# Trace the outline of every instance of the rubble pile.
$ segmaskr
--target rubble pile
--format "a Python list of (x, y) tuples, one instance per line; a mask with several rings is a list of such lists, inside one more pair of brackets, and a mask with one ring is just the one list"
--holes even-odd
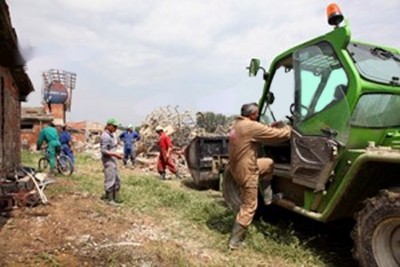
[(146, 116), (140, 127), (139, 132), (141, 136), (141, 140), (136, 143), (137, 155), (137, 162), (140, 163), (144, 171), (156, 171), (156, 162), (158, 155), (158, 136), (155, 130), (157, 126), (163, 127), (165, 133), (166, 133), (171, 137), (174, 147), (173, 152), (173, 156), (178, 169), (183, 175), (188, 175), (185, 161), (183, 155), (184, 148), (196, 134), (196, 112), (189, 110), (185, 110), (176, 105), (175, 107), (167, 106), (165, 107), (159, 107)]
[(234, 120), (234, 116), (228, 117), (221, 114), (215, 114), (211, 112), (196, 112), (189, 110), (182, 110), (177, 106), (173, 108), (170, 106), (158, 108), (148, 115), (147, 115), (140, 128), (139, 132), (143, 138), (138, 144), (138, 154), (156, 150), (158, 136), (155, 131), (156, 126), (162, 126), (164, 130), (171, 138), (174, 145), (182, 150), (187, 146), (194, 137), (199, 136), (226, 135)]
[[(179, 171), (185, 176), (190, 175), (186, 166), (186, 162), (184, 156), (184, 149), (195, 136), (201, 136), (226, 135), (233, 121), (233, 117), (226, 117), (220, 114), (215, 114), (211, 112), (198, 112), (178, 107), (166, 106), (157, 108), (147, 115), (141, 124), (137, 129), (142, 139), (136, 142), (136, 166), (146, 173), (151, 173), (156, 172), (156, 163), (158, 155), (158, 136), (155, 130), (156, 126), (161, 126), (164, 130), (171, 138), (174, 146), (173, 153), (174, 159)], [(100, 159), (100, 147), (99, 140), (100, 135), (94, 135), (87, 137), (86, 142), (80, 145), (82, 151), (94, 158)], [(117, 151), (123, 154), (123, 144), (119, 141)], [(119, 128), (116, 133), (117, 138), (124, 129), (125, 128)]]
[(141, 136), (141, 139), (138, 143), (138, 154), (142, 153), (147, 153), (153, 151), (158, 150), (157, 146), (158, 136), (155, 131), (155, 127), (159, 126), (163, 127), (165, 133), (170, 136), (173, 141), (174, 146), (183, 148), (186, 144), (187, 145), (193, 134), (193, 131), (196, 127), (196, 113), (189, 110), (182, 110), (177, 106), (173, 108), (171, 106), (161, 107), (156, 109), (148, 115), (145, 118), (140, 127), (139, 132)]
[(79, 148), (77, 149), (76, 148), (76, 142), (74, 145), (74, 149), (79, 151), (81, 151), (93, 158), (98, 159), (102, 158), (101, 157), (100, 148), (100, 137), (101, 133), (97, 135), (92, 135), (87, 137), (86, 140), (86, 142), (79, 142), (78, 144)]

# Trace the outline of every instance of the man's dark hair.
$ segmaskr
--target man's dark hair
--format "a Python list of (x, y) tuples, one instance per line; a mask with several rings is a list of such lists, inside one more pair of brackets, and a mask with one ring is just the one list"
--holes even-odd
[(254, 102), (252, 103), (244, 104), (241, 109), (241, 116), (247, 117), (253, 113), (258, 109), (258, 104)]

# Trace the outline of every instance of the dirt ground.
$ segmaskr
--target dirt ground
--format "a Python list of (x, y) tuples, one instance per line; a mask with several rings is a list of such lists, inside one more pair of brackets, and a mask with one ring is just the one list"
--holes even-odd
[(112, 207), (99, 200), (98, 196), (78, 193), (65, 193), (52, 196), (50, 205), (42, 205), (32, 208), (16, 209), (7, 213), (3, 213), (0, 219), (0, 266), (172, 266), (177, 265), (169, 259), (171, 255), (163, 255), (166, 247), (185, 253), (185, 257), (193, 258), (194, 262), (208, 263), (211, 251), (204, 251), (192, 240), (182, 237), (182, 239), (170, 238), (166, 227), (155, 219), (136, 215), (127, 209)]
[[(232, 266), (235, 261), (234, 257), (218, 250), (205, 249), (206, 245), (192, 237), (182, 234), (178, 235), (169, 228), (173, 224), (175, 229), (181, 227), (174, 221), (161, 221), (156, 218), (136, 214), (128, 208), (118, 208), (110, 206), (100, 200), (98, 195), (72, 191), (49, 194), (50, 205), (39, 205), (33, 208), (22, 208), (2, 213), (0, 217), (0, 266), (228, 266)], [(326, 239), (322, 233), (315, 241), (315, 247), (339, 254), (340, 264), (331, 266), (354, 266), (354, 262), (349, 254), (350, 248), (342, 239), (329, 240), (336, 234), (330, 233)], [(281, 213), (282, 220), (289, 222), (297, 219), (296, 225), (300, 225), (300, 232), (305, 234), (305, 241), (315, 234), (317, 226), (308, 221), (303, 222), (298, 218), (287, 218)], [(256, 266), (288, 266), (279, 258), (262, 265), (254, 255), (247, 255)], [(62, 188), (73, 188), (67, 180), (60, 180), (57, 184)], [(175, 185), (171, 180), (171, 186), (179, 186), (178, 181)], [(320, 233), (328, 232), (323, 228)], [(344, 260), (349, 263), (344, 265)]]

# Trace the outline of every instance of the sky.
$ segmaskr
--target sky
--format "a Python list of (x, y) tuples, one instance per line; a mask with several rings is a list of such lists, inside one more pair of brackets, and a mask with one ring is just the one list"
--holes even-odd
[[(141, 124), (147, 115), (159, 107), (176, 106), (183, 110), (208, 111), (229, 115), (238, 114), (243, 103), (259, 101), (263, 85), (262, 76), (249, 77), (246, 69), (252, 57), (259, 58), (266, 69), (275, 56), (291, 47), (330, 31), (332, 27), (327, 23), (326, 6), (332, 1), (316, 0), (278, 1), (232, 0), (74, 0), (6, 0), (22, 51), (30, 51), (26, 68), (35, 89), (23, 106), (39, 106), (42, 98), (42, 73), (51, 69), (57, 69), (76, 73), (76, 85), (73, 91), (71, 111), (67, 113), (67, 121), (93, 121), (101, 123), (114, 116), (121, 124)], [(399, 12), (400, 0), (370, 1), (360, 0), (336, 1), (350, 26), (353, 38), (371, 43), (400, 47), (399, 33), (400, 25)]]

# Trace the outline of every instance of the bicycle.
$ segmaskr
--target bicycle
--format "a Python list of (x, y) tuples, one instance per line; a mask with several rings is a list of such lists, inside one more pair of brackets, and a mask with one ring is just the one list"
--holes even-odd
[[(61, 151), (56, 153), (56, 168), (59, 173), (63, 175), (68, 176), (72, 175), (74, 168), (71, 159), (67, 156)], [(49, 171), (50, 163), (48, 155), (47, 150), (44, 151), (44, 156), (41, 157), (38, 161), (38, 166), (39, 172), (45, 172)]]

